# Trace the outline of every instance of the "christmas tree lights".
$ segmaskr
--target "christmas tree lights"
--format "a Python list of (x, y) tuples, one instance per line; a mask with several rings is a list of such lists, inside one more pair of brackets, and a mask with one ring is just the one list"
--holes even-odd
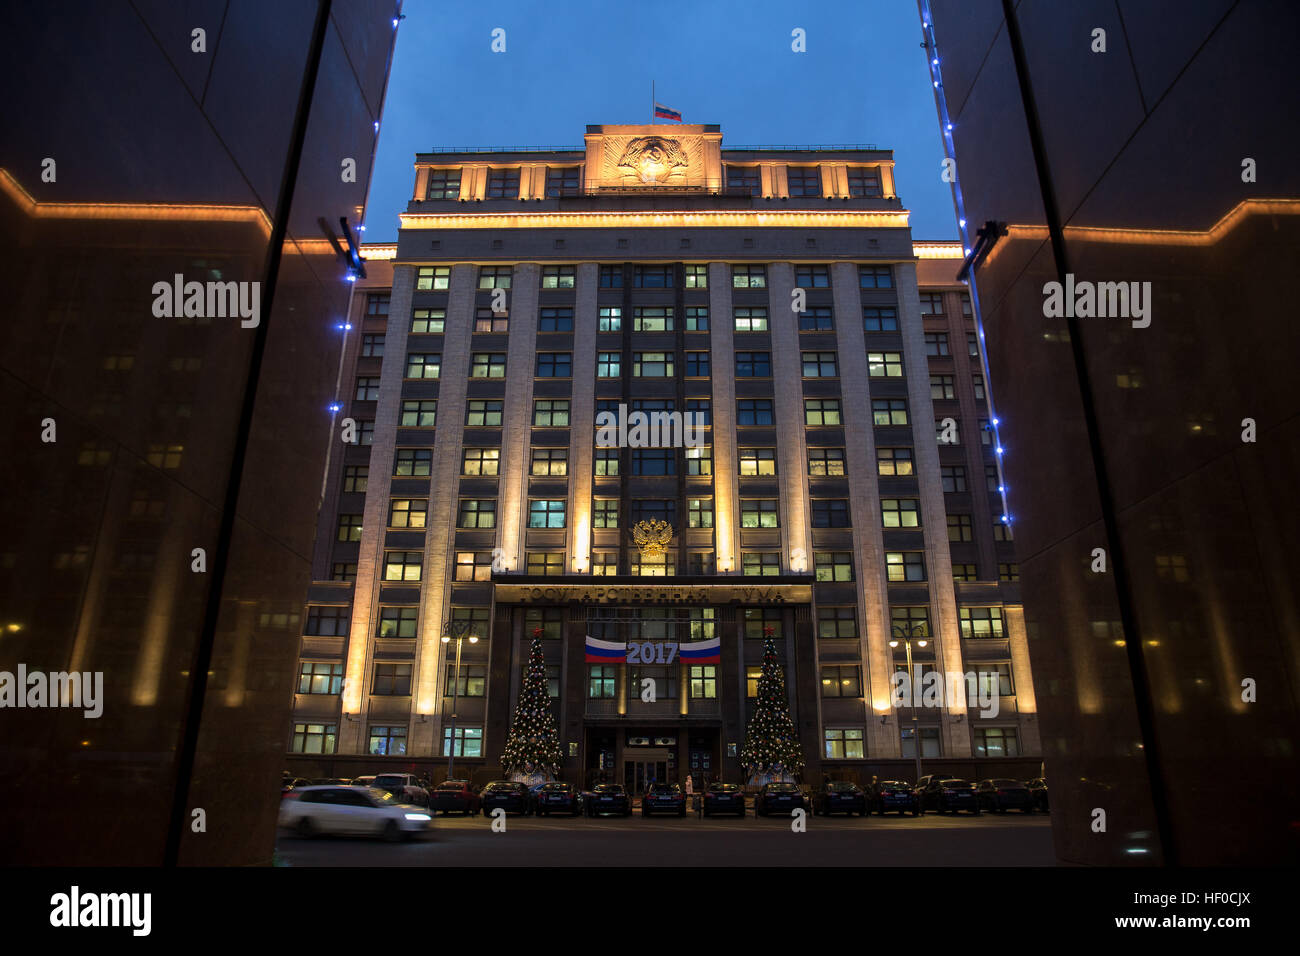
[(528, 660), (519, 696), (501, 761), (505, 774), (510, 777), (540, 774), (553, 777), (558, 771), (563, 759), (548, 689), (541, 639), (542, 629), (537, 627), (533, 632)]
[(750, 776), (770, 774), (776, 777), (798, 774), (804, 768), (805, 762), (786, 696), (784, 669), (778, 662), (771, 627), (766, 627), (761, 675), (758, 682), (755, 712), (746, 729), (746, 736), (739, 760)]

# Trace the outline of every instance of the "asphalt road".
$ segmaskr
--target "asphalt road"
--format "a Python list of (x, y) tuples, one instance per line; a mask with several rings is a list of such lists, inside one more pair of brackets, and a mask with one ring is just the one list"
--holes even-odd
[(438, 815), (432, 833), (414, 842), (391, 844), (365, 838), (337, 837), (302, 839), (284, 832), (277, 842), (278, 862), (291, 866), (774, 866), (1055, 866), (1049, 816), (1042, 814), (926, 815), (922, 817), (806, 817), (807, 832), (793, 832), (790, 819), (743, 818), (643, 817), (638, 813), (631, 818), (506, 817), (506, 832), (493, 833), (490, 818)]

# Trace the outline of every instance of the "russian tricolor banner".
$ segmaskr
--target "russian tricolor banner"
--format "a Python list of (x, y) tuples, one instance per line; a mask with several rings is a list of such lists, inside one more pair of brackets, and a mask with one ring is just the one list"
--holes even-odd
[(585, 649), (585, 663), (623, 663), (626, 658), (626, 643), (599, 640), (587, 635)]
[(664, 118), (678, 122), (682, 121), (681, 113), (656, 102), (654, 105), (654, 116), (657, 118)]
[(684, 663), (693, 664), (720, 664), (720, 637), (707, 640), (680, 644), (679, 649), (680, 660)]

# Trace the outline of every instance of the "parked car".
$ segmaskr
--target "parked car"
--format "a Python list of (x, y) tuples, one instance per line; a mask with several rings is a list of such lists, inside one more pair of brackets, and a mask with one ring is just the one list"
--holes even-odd
[(480, 794), (481, 813), (485, 816), (489, 816), (493, 810), (499, 807), (508, 813), (518, 813), (525, 816), (531, 811), (531, 795), (527, 786), (521, 782), (498, 780), (489, 783)]
[(536, 793), (535, 812), (541, 816), (547, 816), (553, 813), (565, 813), (575, 816), (583, 813), (583, 797), (580, 791), (572, 784), (560, 781), (543, 783)]
[(833, 781), (822, 786), (813, 793), (812, 802), (814, 814), (827, 815), (842, 812), (851, 815), (855, 812), (864, 817), (868, 812), (867, 797), (863, 790), (853, 782)]
[(313, 785), (323, 785), (346, 786), (352, 785), (352, 778), (330, 777), (332, 778), (319, 778), (311, 780)]
[(807, 809), (807, 802), (803, 793), (795, 783), (770, 783), (762, 786), (755, 797), (755, 815), (766, 816), (773, 812), (781, 812), (788, 813), (797, 808)]
[(428, 792), (414, 775), (402, 773), (386, 773), (376, 775), (370, 786), (389, 792), (399, 801), (427, 807), (429, 796)]
[(648, 788), (642, 800), (642, 817), (650, 817), (653, 813), (662, 811), (675, 812), (677, 816), (684, 817), (687, 811), (685, 792), (679, 784), (655, 783)]
[(712, 813), (735, 813), (743, 817), (746, 812), (744, 792), (739, 785), (727, 783), (713, 783), (708, 786), (702, 796), (702, 816), (708, 816)]
[(939, 779), (932, 778), (921, 793), (922, 807), (923, 811), (935, 810), (941, 814), (968, 810), (974, 815), (979, 815), (981, 811), (976, 792), (975, 784), (959, 778)]
[(296, 789), (303, 787), (312, 785), (312, 781), (308, 779), (299, 777), (293, 777), (285, 774), (282, 778), (282, 796), (287, 794)]
[(358, 777), (352, 779), (352, 785), (369, 787), (374, 785), (375, 775), (366, 775)]
[(920, 814), (920, 803), (917, 790), (911, 784), (904, 781), (880, 781), (873, 785), (869, 797), (872, 810), (880, 815), (897, 810), (900, 816), (909, 811), (914, 817)]
[(592, 790), (586, 801), (586, 811), (588, 816), (594, 816), (605, 813), (618, 813), (624, 816), (630, 816), (632, 812), (632, 802), (630, 796), (621, 784), (597, 784)]
[(1036, 808), (1043, 811), (1049, 811), (1048, 787), (1044, 778), (1036, 778), (1027, 782), (1026, 785), (1034, 799)]
[(981, 809), (1004, 813), (1009, 809), (1017, 809), (1028, 814), (1034, 812), (1034, 798), (1028, 786), (1015, 780), (1006, 778), (994, 778), (981, 781), (976, 790)]
[(294, 789), (282, 802), (279, 815), (279, 826), (294, 830), (301, 838), (330, 833), (374, 835), (395, 841), (425, 832), (432, 826), (432, 815), (424, 808), (399, 801), (386, 791), (373, 788), (350, 786), (311, 785)]
[(480, 795), (473, 788), (469, 780), (446, 780), (436, 786), (429, 794), (429, 806), (432, 812), (441, 811), (445, 813), (457, 811), (464, 815), (478, 814), (480, 807)]

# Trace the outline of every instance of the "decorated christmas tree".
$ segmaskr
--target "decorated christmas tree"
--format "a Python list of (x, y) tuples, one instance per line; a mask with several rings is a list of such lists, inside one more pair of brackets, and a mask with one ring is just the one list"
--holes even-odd
[(755, 712), (746, 729), (746, 737), (739, 759), (751, 777), (770, 774), (775, 778), (798, 774), (804, 766), (805, 762), (787, 700), (783, 667), (778, 663), (772, 630), (769, 626), (765, 631), (764, 648), (761, 675), (758, 682)]
[(533, 633), (528, 661), (524, 674), (519, 698), (501, 760), (506, 775), (511, 777), (540, 775), (553, 776), (558, 770), (563, 759), (548, 689), (541, 639), (541, 628), (536, 628)]

